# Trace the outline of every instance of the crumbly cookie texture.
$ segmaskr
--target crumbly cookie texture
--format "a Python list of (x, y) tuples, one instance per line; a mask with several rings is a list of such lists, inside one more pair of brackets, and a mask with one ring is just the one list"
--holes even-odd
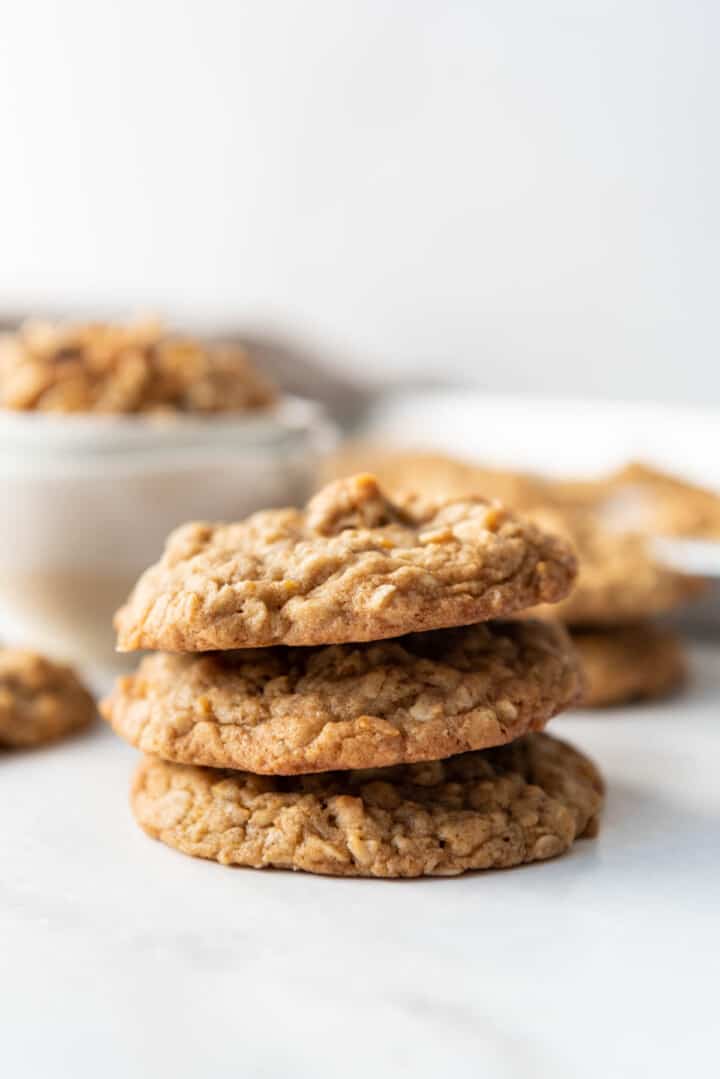
[(702, 593), (704, 583), (658, 564), (643, 533), (662, 531), (688, 535), (720, 535), (720, 497), (639, 465), (629, 465), (615, 476), (589, 480), (559, 480), (534, 474), (484, 468), (451, 457), (351, 444), (325, 461), (324, 475), (342, 475), (355, 462), (372, 462), (382, 483), (393, 493), (412, 491), (423, 497), (466, 496), (472, 493), (501, 500), (506, 506), (526, 514), (543, 528), (565, 537), (575, 547), (580, 563), (579, 577), (570, 598), (557, 606), (534, 613), (571, 622), (600, 624), (639, 619), (674, 608)]
[(647, 622), (621, 626), (573, 632), (572, 636), (587, 678), (587, 687), (581, 706), (591, 708), (615, 705), (641, 700), (662, 698), (676, 691), (684, 682), (687, 676), (687, 662), (681, 643), (673, 632)]
[(375, 643), (307, 648), (260, 649), (195, 656), (159, 653), (144, 658), (137, 673), (121, 679), (101, 710), (116, 732), (144, 751), (172, 761), (279, 774), (375, 767), (433, 759), (504, 743), (543, 726), (553, 715), (577, 702), (584, 687), (577, 659), (566, 632), (558, 626), (519, 622), (512, 624), (489, 623), (461, 629), (438, 631)]
[(372, 471), (391, 494), (412, 492), (431, 497), (458, 497), (474, 494), (498, 500), (515, 510), (530, 510), (544, 505), (572, 511), (584, 509), (595, 514), (599, 523), (615, 531), (645, 532), (713, 539), (720, 538), (720, 492), (704, 488), (640, 462), (630, 462), (614, 473), (592, 478), (563, 479), (505, 469), (489, 468), (443, 454), (392, 448), (360, 442), (349, 442), (323, 460), (319, 468), (319, 478), (325, 482), (362, 470)]
[(530, 616), (560, 619), (570, 625), (604, 625), (638, 620), (674, 609), (697, 597), (706, 588), (703, 581), (678, 572), (655, 561), (646, 537), (635, 533), (609, 531), (596, 515), (586, 510), (544, 507), (529, 512), (528, 516), (542, 528), (553, 531), (573, 544), (578, 556), (580, 569), (576, 585), (569, 597), (557, 605), (530, 612)]
[(268, 407), (276, 397), (273, 386), (255, 370), (246, 352), (238, 346), (206, 343), (167, 334), (157, 322), (147, 322), (124, 325), (27, 322), (15, 333), (0, 335), (0, 408), (57, 412), (135, 413), (140, 412), (225, 412)]
[(187, 652), (280, 644), (307, 645), (373, 640), (504, 616), (539, 602), (556, 602), (567, 594), (577, 569), (570, 545), (480, 498), (400, 506), (386, 498), (371, 475), (361, 475), (326, 486), (303, 510), (289, 509), (259, 512), (239, 524), (189, 524), (172, 533), (161, 561), (143, 575), (127, 605), (115, 616), (121, 651), (145, 648)]
[(51, 741), (89, 724), (96, 715), (95, 702), (72, 669), (29, 651), (4, 648), (0, 650), (0, 745), (7, 747), (28, 747)]
[(185, 853), (231, 865), (286, 868), (339, 876), (385, 877), (452, 876), (468, 870), (510, 867), (563, 854), (577, 837), (595, 835), (603, 799), (603, 784), (595, 765), (565, 743), (543, 734), (531, 734), (503, 747), (432, 762), (384, 769), (287, 778), (262, 776), (169, 763), (153, 757), (144, 758), (135, 777), (130, 801), (137, 821), (148, 834)]

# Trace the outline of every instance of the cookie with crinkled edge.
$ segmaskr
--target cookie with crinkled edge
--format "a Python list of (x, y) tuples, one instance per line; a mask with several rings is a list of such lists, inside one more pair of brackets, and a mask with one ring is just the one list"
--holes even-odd
[(705, 583), (660, 564), (643, 532), (666, 531), (689, 535), (710, 535), (715, 520), (720, 521), (720, 496), (691, 487), (663, 474), (633, 464), (611, 479), (583, 480), (559, 480), (534, 474), (483, 468), (443, 455), (387, 450), (362, 444), (343, 448), (325, 463), (325, 475), (340, 474), (354, 463), (371, 463), (390, 492), (414, 491), (425, 497), (449, 496), (460, 497), (472, 493), (499, 499), (508, 507), (526, 514), (545, 530), (564, 537), (573, 545), (579, 560), (579, 575), (571, 595), (559, 605), (532, 613), (573, 623), (602, 624), (645, 618), (679, 606), (701, 594)]
[(34, 746), (55, 740), (89, 724), (96, 715), (94, 699), (70, 667), (52, 661), (31, 651), (3, 647), (0, 651), (0, 746), (17, 748)]
[(579, 655), (587, 681), (587, 687), (581, 703), (583, 707), (594, 708), (665, 697), (677, 691), (687, 679), (687, 660), (680, 641), (676, 635), (668, 629), (647, 622), (629, 625), (572, 632), (572, 638)]
[(568, 593), (577, 569), (571, 546), (534, 525), (479, 497), (422, 504), (395, 504), (385, 497), (371, 475), (360, 475), (327, 486), (302, 509), (260, 511), (239, 524), (189, 524), (171, 535), (161, 561), (143, 574), (130, 599), (115, 617), (121, 651), (144, 648), (188, 652), (286, 644), (303, 646), (374, 640), (503, 617), (539, 602), (555, 603)]
[(385, 769), (293, 777), (269, 777), (169, 763), (153, 757), (143, 758), (132, 785), (131, 804), (136, 820), (149, 835), (182, 852), (229, 865), (284, 868), (337, 876), (394, 877), (449, 876), (476, 869), (505, 868), (561, 855), (577, 837), (595, 835), (603, 799), (603, 782), (594, 764), (564, 742), (542, 734), (532, 734), (500, 748), (465, 754), (445, 760)]
[(504, 743), (543, 726), (553, 716), (578, 700), (584, 685), (575, 653), (564, 628), (547, 624), (518, 622), (442, 630), (374, 643), (303, 648), (282, 647), (200, 655), (155, 654), (144, 657), (136, 674), (121, 678), (101, 710), (117, 733), (142, 750), (176, 762), (246, 770), (258, 773), (289, 774), (382, 766), (433, 759)]

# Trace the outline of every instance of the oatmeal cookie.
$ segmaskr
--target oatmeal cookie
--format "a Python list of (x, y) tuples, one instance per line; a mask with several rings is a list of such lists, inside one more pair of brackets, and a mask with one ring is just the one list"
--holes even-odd
[(672, 693), (682, 685), (687, 675), (687, 662), (681, 643), (673, 632), (650, 623), (639, 623), (628, 625), (573, 632), (572, 636), (587, 678), (587, 687), (581, 706), (591, 708), (620, 704), (638, 700), (661, 698)]
[(522, 512), (545, 530), (565, 537), (575, 548), (579, 562), (579, 576), (571, 596), (559, 605), (534, 613), (571, 622), (602, 624), (648, 617), (677, 607), (703, 593), (705, 583), (658, 563), (644, 534), (655, 531), (711, 536), (720, 497), (678, 482), (671, 488), (671, 477), (631, 464), (615, 477), (590, 480), (560, 480), (533, 474), (486, 468), (440, 454), (421, 453), (350, 444), (325, 462), (325, 474), (342, 473), (355, 461), (374, 462), (379, 480), (392, 492), (413, 492), (421, 497), (466, 497), (472, 494), (499, 500), (513, 510)]
[(603, 494), (603, 511), (621, 521), (627, 519), (631, 525), (654, 533), (692, 538), (715, 540), (720, 539), (720, 493), (690, 483), (676, 476), (657, 470), (638, 462), (632, 462), (611, 477)]
[(531, 730), (541, 729), (552, 716), (575, 703), (584, 686), (576, 657), (565, 631), (559, 626), (520, 622), (512, 624), (489, 623), (455, 630), (443, 630), (374, 643), (303, 648), (260, 649), (190, 656), (160, 653), (144, 658), (137, 673), (121, 679), (101, 710), (116, 732), (140, 749), (171, 761), (276, 774), (288, 774), (382, 766), (439, 758), (508, 742)]
[(0, 650), (0, 745), (7, 747), (28, 747), (54, 740), (90, 723), (95, 715), (95, 702), (72, 669), (29, 651), (4, 648)]
[(144, 573), (130, 599), (115, 617), (121, 651), (145, 648), (187, 652), (280, 644), (309, 645), (377, 640), (408, 633), (499, 618), (539, 602), (556, 602), (566, 595), (576, 574), (576, 561), (569, 545), (497, 506), (476, 497), (426, 505), (395, 505), (381, 492), (373, 476), (361, 475), (332, 484), (318, 493), (303, 510), (288, 509), (259, 512), (239, 524), (189, 524), (172, 533), (161, 561)]
[(637, 620), (674, 609), (695, 598), (703, 592), (705, 585), (703, 581), (678, 572), (657, 562), (653, 556), (647, 538), (635, 533), (609, 531), (596, 515), (584, 509), (544, 507), (529, 512), (528, 516), (541, 528), (565, 537), (576, 549), (580, 567), (576, 585), (568, 598), (556, 605), (527, 613), (531, 616), (557, 618), (570, 625), (604, 625)]
[(449, 876), (475, 869), (505, 868), (563, 854), (579, 836), (596, 834), (604, 787), (595, 765), (567, 744), (544, 734), (530, 734), (504, 747), (461, 755), (447, 760), (383, 769), (283, 778), (181, 765), (146, 756), (141, 763), (132, 786), (131, 805), (138, 823), (151, 836), (187, 854), (231, 865), (286, 868), (339, 876), (394, 877)]
[(208, 413), (265, 408), (275, 400), (274, 387), (256, 371), (245, 351), (238, 346), (209, 343), (171, 335), (154, 322), (119, 325), (27, 322), (15, 333), (0, 335), (0, 407), (23, 411), (120, 413), (175, 412)]
[(552, 500), (553, 487), (551, 482), (538, 475), (487, 467), (435, 452), (392, 449), (364, 443), (348, 443), (320, 463), (320, 479), (327, 482), (364, 471), (373, 473), (382, 487), (393, 497), (414, 494), (429, 498), (457, 498), (475, 495), (492, 500), (497, 500), (513, 509), (520, 510)]

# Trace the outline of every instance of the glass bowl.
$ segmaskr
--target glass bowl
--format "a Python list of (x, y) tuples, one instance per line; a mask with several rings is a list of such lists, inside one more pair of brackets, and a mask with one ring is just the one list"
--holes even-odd
[(237, 520), (259, 508), (302, 503), (312, 488), (317, 458), (333, 446), (337, 432), (320, 405), (300, 398), (287, 398), (263, 414), (196, 416), (103, 416), (5, 412), (0, 415), (0, 489), (4, 511), (0, 516), (0, 633), (5, 641), (37, 649), (75, 662), (100, 677), (127, 664), (114, 650), (113, 613), (124, 600), (141, 572), (160, 555), (167, 534), (187, 520)]

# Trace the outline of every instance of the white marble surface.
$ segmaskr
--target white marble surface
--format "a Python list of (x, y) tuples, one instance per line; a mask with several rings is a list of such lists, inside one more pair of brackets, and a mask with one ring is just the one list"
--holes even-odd
[(221, 1074), (272, 1077), (396, 1076), (573, 1077), (716, 1075), (718, 956), (720, 952), (720, 678), (718, 645), (695, 646), (696, 679), (689, 694), (664, 705), (557, 719), (554, 729), (594, 755), (608, 776), (608, 804), (600, 837), (580, 843), (567, 858), (518, 870), (418, 882), (344, 881), (281, 873), (233, 870), (186, 858), (144, 837), (131, 821), (126, 792), (135, 754), (104, 731), (42, 751), (0, 756), (0, 970), (1, 1073), (10, 1077), (71, 1076), (75, 1079)]

